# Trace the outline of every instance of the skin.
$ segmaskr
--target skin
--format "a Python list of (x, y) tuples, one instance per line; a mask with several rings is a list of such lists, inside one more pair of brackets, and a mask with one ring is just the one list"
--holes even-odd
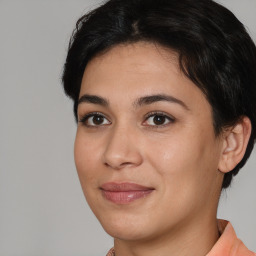
[[(195, 256), (206, 255), (216, 242), (219, 236), (217, 227), (216, 214), (223, 176), (243, 154), (246, 146), (246, 141), (240, 145), (237, 140), (250, 132), (250, 122), (244, 118), (247, 130), (240, 125), (237, 133), (230, 131), (216, 138), (213, 126), (211, 107), (202, 92), (188, 79), (183, 75), (179, 68), (176, 54), (170, 50), (151, 43), (140, 42), (133, 44), (119, 45), (112, 48), (105, 53), (93, 58), (86, 67), (81, 85), (80, 98), (86, 94), (105, 98), (109, 102), (109, 106), (88, 102), (81, 102), (78, 106), (78, 124), (75, 145), (75, 162), (83, 191), (89, 205), (107, 233), (114, 237), (116, 256), (149, 256), (153, 255), (166, 256), (186, 255)], [(151, 194), (127, 204), (116, 204), (104, 199), (100, 186), (107, 182), (129, 182), (155, 188)], [(184, 103), (185, 107), (179, 103), (161, 100), (150, 104), (134, 105), (138, 98), (156, 94), (163, 94), (174, 97)], [(146, 117), (152, 112), (161, 112), (163, 125), (156, 124), (154, 117)], [(85, 119), (85, 115), (92, 112), (98, 112), (102, 117), (97, 124), (93, 118)], [(239, 149), (239, 154), (229, 155)]]

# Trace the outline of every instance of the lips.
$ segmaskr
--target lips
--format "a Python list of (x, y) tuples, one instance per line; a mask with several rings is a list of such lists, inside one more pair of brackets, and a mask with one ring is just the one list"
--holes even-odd
[(146, 187), (138, 184), (132, 183), (116, 183), (112, 182), (110, 183), (106, 183), (101, 186), (102, 194), (104, 198), (114, 203), (119, 204), (127, 204), (139, 199), (147, 197), (150, 194), (154, 191), (154, 188), (150, 187)]

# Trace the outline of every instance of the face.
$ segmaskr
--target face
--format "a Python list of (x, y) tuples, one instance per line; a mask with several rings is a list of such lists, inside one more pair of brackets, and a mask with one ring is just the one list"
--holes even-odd
[(79, 177), (87, 202), (105, 230), (113, 237), (128, 240), (146, 239), (179, 230), (204, 218), (215, 215), (222, 178), (221, 174), (217, 171), (221, 149), (221, 140), (215, 137), (210, 106), (202, 92), (189, 80), (179, 70), (176, 53), (151, 43), (139, 42), (139, 43), (116, 46), (105, 53), (92, 59), (86, 67), (82, 81), (78, 109), (78, 125), (75, 143), (75, 161)]

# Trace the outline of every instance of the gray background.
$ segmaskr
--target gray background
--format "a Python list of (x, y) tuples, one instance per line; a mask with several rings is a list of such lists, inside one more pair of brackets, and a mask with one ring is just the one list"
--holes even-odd
[[(22, 255), (29, 256), (102, 255), (112, 246), (112, 238), (106, 235), (85, 202), (73, 162), (73, 144), (76, 128), (73, 117), (71, 101), (65, 97), (60, 82), (60, 78), (68, 43), (69, 37), (76, 21), (81, 15), (96, 6), (99, 1), (77, 0), (72, 1), (62, 0), (35, 1), (31, 0), (0, 0), (0, 123), (0, 256)], [(256, 176), (256, 154), (254, 149), (252, 157), (233, 183), (232, 188), (222, 195), (218, 216), (231, 220), (239, 236), (249, 248), (256, 251), (256, 188), (255, 184)], [(247, 27), (256, 42), (256, 0), (222, 0), (221, 2), (232, 10)]]

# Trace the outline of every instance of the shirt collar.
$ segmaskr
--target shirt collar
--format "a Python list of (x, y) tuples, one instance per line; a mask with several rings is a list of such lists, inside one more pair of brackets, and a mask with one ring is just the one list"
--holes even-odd
[(225, 220), (218, 220), (218, 228), (221, 235), (220, 237), (209, 253), (205, 256), (255, 256), (256, 254), (255, 254), (247, 249), (240, 239), (238, 239), (235, 232), (233, 227), (230, 222), (229, 222)]

